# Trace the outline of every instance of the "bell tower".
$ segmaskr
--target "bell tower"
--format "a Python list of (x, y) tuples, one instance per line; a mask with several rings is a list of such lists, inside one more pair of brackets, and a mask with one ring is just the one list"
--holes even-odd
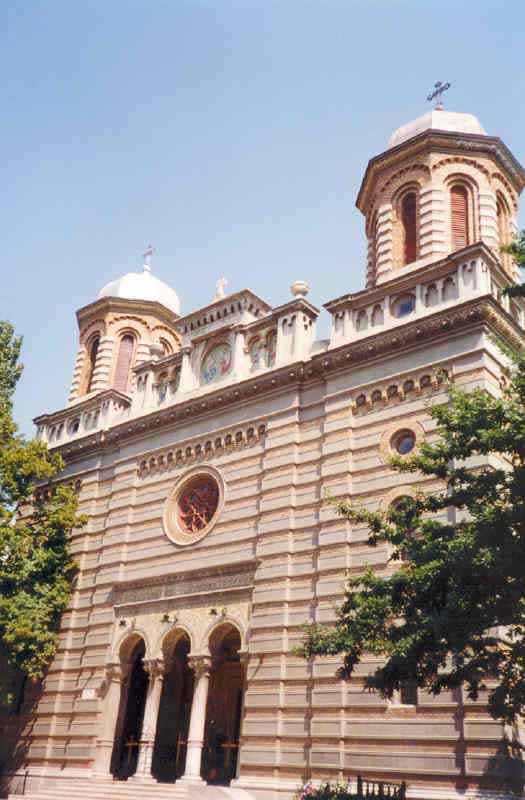
[(365, 217), (368, 246), (367, 271), (367, 286), (371, 287), (404, 273), (441, 259), (472, 244), (483, 242), (495, 253), (510, 280), (518, 280), (520, 276), (511, 259), (501, 253), (500, 247), (510, 242), (516, 234), (518, 198), (525, 183), (525, 172), (501, 139), (488, 135), (474, 115), (444, 110), (440, 103), (435, 109), (397, 129), (390, 138), (387, 150), (370, 160), (360, 188), (356, 204)]
[(150, 258), (153, 251), (150, 247), (143, 256), (145, 261), (142, 272), (131, 272), (109, 283), (101, 289), (96, 301), (80, 309), (77, 313), (79, 329), (79, 345), (69, 398), (70, 404), (88, 396), (112, 388), (128, 396), (135, 391), (135, 379), (134, 368), (147, 361), (172, 354), (179, 349), (181, 339), (175, 324), (180, 314), (180, 303), (176, 292), (169, 286), (151, 274)]

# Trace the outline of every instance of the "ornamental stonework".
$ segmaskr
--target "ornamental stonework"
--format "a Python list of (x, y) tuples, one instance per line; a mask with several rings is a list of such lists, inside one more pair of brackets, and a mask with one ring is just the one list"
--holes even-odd
[(174, 543), (182, 546), (196, 543), (207, 535), (212, 529), (217, 521), (224, 504), (225, 496), (225, 484), (218, 470), (213, 467), (204, 465), (197, 467), (182, 475), (166, 501), (163, 517), (163, 524), (165, 533)]

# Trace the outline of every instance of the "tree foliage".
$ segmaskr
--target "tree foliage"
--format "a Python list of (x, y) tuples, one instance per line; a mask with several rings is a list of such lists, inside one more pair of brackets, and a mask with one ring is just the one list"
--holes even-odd
[(511, 723), (525, 711), (525, 357), (516, 356), (508, 387), (499, 399), (481, 390), (466, 393), (449, 385), (449, 403), (431, 408), (430, 415), (437, 421), (440, 438), (434, 443), (423, 442), (410, 456), (392, 458), (395, 470), (436, 481), (444, 489), (409, 497), (384, 512), (370, 512), (347, 501), (336, 503), (338, 513), (349, 521), (369, 526), (369, 544), (387, 543), (392, 553), (388, 571), (378, 575), (369, 568), (364, 575), (350, 579), (334, 626), (307, 626), (302, 655), (343, 654), (342, 677), (350, 676), (365, 652), (382, 656), (382, 664), (368, 680), (368, 684), (389, 698), (406, 681), (412, 681), (434, 693), (463, 685), (472, 700), (486, 689), (491, 715)]
[[(509, 254), (520, 269), (525, 269), (525, 229), (520, 231), (519, 236), (508, 245), (501, 247), (502, 252)], [(525, 284), (521, 283), (508, 286), (505, 291), (507, 295), (515, 297), (525, 297)]]
[[(27, 440), (20, 434), (12, 416), (14, 392), (22, 371), (19, 359), (22, 342), (8, 322), (0, 322), (0, 653), (4, 663), (32, 679), (41, 678), (56, 650), (60, 615), (67, 606), (76, 569), (69, 547), (69, 535), (72, 529), (83, 524), (85, 519), (77, 514), (77, 499), (73, 489), (58, 485), (45, 493), (34, 492), (37, 485), (52, 482), (64, 465), (60, 456), (49, 452), (45, 443), (35, 440)], [(0, 693), (5, 697), (7, 681), (5, 669), (0, 676)]]

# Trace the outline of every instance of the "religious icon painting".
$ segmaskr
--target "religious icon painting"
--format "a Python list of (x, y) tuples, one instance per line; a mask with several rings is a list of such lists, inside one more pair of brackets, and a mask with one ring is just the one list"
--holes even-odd
[(232, 365), (232, 354), (231, 347), (225, 343), (221, 343), (212, 348), (205, 357), (202, 363), (201, 374), (203, 382), (207, 384), (211, 383), (227, 374), (230, 370)]

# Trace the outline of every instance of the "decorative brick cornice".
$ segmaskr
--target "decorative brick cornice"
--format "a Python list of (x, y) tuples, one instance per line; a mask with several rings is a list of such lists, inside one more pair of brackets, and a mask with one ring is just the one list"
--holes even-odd
[(77, 312), (77, 318), (79, 325), (85, 320), (97, 314), (105, 314), (109, 312), (120, 312), (126, 315), (135, 312), (144, 324), (144, 313), (150, 312), (155, 316), (165, 321), (169, 325), (169, 330), (173, 332), (173, 328), (179, 317), (174, 313), (156, 301), (123, 298), (103, 297), (81, 308)]
[(434, 341), (452, 332), (479, 325), (485, 325), (512, 347), (521, 348), (525, 342), (525, 335), (508, 314), (491, 295), (485, 295), (406, 324), (315, 355), (307, 361), (299, 361), (271, 371), (267, 373), (215, 391), (196, 399), (191, 398), (147, 415), (131, 419), (95, 436), (82, 438), (56, 449), (65, 457), (72, 458), (96, 451), (107, 445), (113, 446), (168, 427), (173, 428), (179, 423), (213, 414), (218, 410), (273, 394), (284, 387), (300, 386), (306, 381), (318, 379), (345, 368), (392, 354), (398, 354), (404, 349), (419, 346), (428, 341)]
[(231, 453), (259, 443), (266, 433), (266, 426), (262, 424), (258, 425), (251, 425), (237, 426), (229, 431), (212, 436), (187, 439), (179, 442), (177, 448), (171, 447), (142, 458), (138, 466), (138, 474), (141, 478), (176, 467), (191, 465), (216, 456)]
[(500, 138), (474, 134), (458, 133), (431, 129), (422, 132), (416, 136), (389, 149), (371, 159), (367, 166), (356, 201), (356, 205), (362, 213), (366, 214), (372, 188), (378, 175), (388, 168), (407, 159), (429, 152), (460, 153), (479, 153), (493, 158), (507, 174), (512, 181), (517, 193), (521, 192), (525, 184), (525, 172), (523, 167)]
[(114, 389), (110, 389), (92, 393), (85, 398), (74, 402), (65, 408), (55, 412), (45, 413), (33, 419), (34, 425), (53, 423), (58, 423), (73, 416), (101, 406), (106, 401), (114, 400), (124, 406), (128, 406), (132, 403), (129, 395)]
[(335, 370), (394, 352), (398, 353), (405, 348), (420, 344), (429, 340), (434, 341), (438, 338), (453, 331), (481, 323), (486, 325), (512, 347), (517, 349), (523, 347), (525, 342), (525, 334), (516, 324), (491, 295), (485, 295), (437, 313), (395, 328), (325, 352), (308, 363), (306, 370), (306, 376)]

